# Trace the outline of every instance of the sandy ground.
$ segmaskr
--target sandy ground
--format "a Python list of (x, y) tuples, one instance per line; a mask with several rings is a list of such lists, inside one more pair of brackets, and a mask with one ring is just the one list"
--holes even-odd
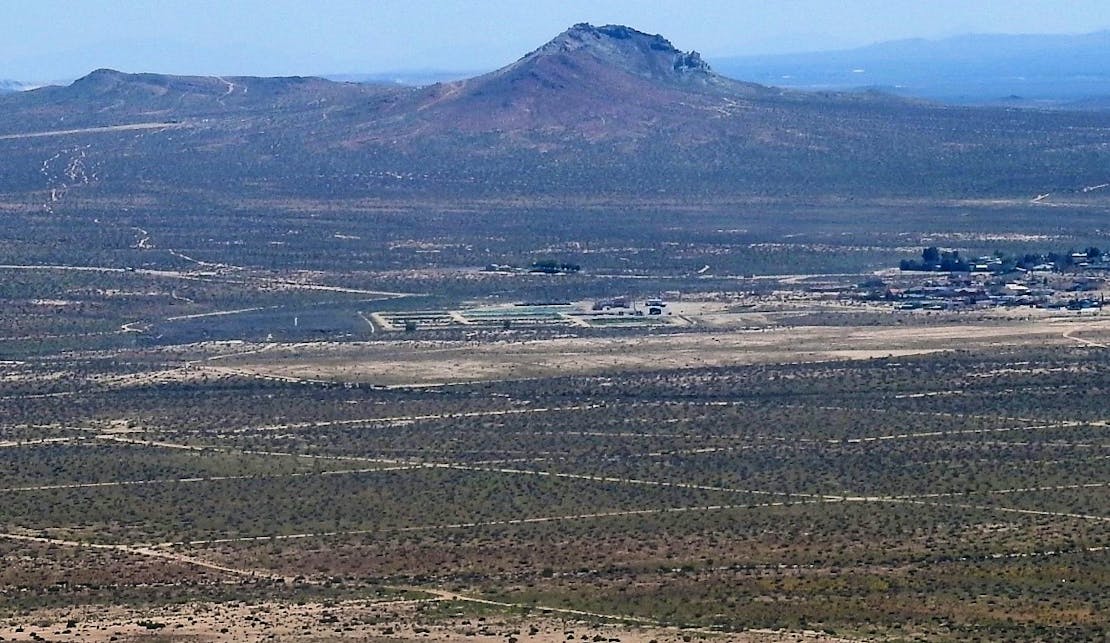
[(197, 603), (138, 610), (115, 606), (41, 610), (28, 617), (10, 618), (0, 623), (0, 641), (44, 640), (95, 643), (164, 640), (206, 642), (283, 641), (466, 641), (477, 643), (505, 643), (513, 638), (523, 643), (563, 643), (570, 640), (633, 643), (679, 643), (685, 641), (732, 641), (740, 643), (805, 642), (827, 642), (847, 640), (820, 634), (755, 631), (738, 634), (720, 634), (637, 625), (601, 624), (576, 619), (491, 613), (484, 616), (443, 616), (427, 619), (420, 611), (433, 605), (426, 601), (346, 601), (326, 604), (316, 603)]
[[(771, 326), (763, 313), (729, 311), (719, 303), (692, 303), (684, 306), (704, 332), (691, 333), (665, 329), (614, 336), (522, 340), (508, 332), (500, 339), (436, 341), (400, 333), (385, 334), (389, 341), (280, 343), (212, 342), (153, 349), (171, 363), (177, 361), (182, 365), (135, 373), (86, 375), (86, 381), (99, 387), (126, 388), (243, 376), (287, 382), (335, 382), (385, 386), (430, 386), (472, 382), (531, 379), (554, 376), (760, 364), (796, 363), (895, 357), (943, 351), (999, 348), (1010, 346), (1110, 347), (1110, 314), (1074, 314), (1037, 310), (998, 310), (973, 317), (954, 317), (951, 322), (889, 326)], [(0, 378), (44, 382), (74, 375), (64, 371), (29, 373), (11, 372)]]
[(411, 340), (383, 343), (314, 344), (285, 347), (277, 344), (270, 350), (220, 360), (220, 366), (239, 373), (292, 380), (325, 380), (388, 385), (425, 385), (623, 371), (692, 368), (767, 363), (785, 363), (892, 357), (941, 351), (1012, 346), (1110, 346), (1110, 317), (1051, 317), (1029, 320), (990, 319), (940, 325), (896, 327), (850, 327), (808, 326), (755, 330), (735, 330), (706, 333), (659, 333), (636, 336), (483, 342), (436, 342)]

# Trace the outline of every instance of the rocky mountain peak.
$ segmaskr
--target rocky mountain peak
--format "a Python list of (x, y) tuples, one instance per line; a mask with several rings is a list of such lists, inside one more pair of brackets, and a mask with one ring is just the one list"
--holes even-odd
[(661, 35), (651, 35), (623, 25), (594, 26), (587, 23), (580, 23), (573, 26), (523, 60), (548, 55), (588, 55), (600, 61), (641, 76), (665, 79), (677, 75), (688, 77), (692, 75), (704, 77), (712, 75), (712, 70), (696, 51), (683, 52)]
[(673, 53), (681, 53), (669, 40), (658, 34), (651, 35), (623, 25), (605, 25), (596, 27), (588, 23), (578, 23), (559, 36), (584, 42), (589, 38), (602, 40), (607, 38), (620, 41), (640, 41), (647, 44), (649, 48), (654, 50)]

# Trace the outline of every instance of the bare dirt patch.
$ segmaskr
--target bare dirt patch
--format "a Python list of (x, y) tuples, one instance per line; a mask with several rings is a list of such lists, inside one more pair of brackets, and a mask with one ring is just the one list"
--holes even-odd
[(882, 327), (796, 327), (749, 331), (659, 334), (605, 338), (560, 338), (517, 342), (417, 341), (277, 346), (272, 350), (221, 360), (221, 364), (243, 373), (294, 380), (328, 380), (386, 385), (426, 385), (627, 371), (713, 367), (766, 363), (784, 363), (853, 360), (1001, 346), (1075, 345), (1081, 335), (1092, 346), (1110, 333), (1110, 320), (1048, 318), (1029, 321), (989, 320), (942, 326)]
[(212, 642), (260, 640), (295, 641), (323, 641), (346, 640), (369, 641), (433, 641), (464, 640), (480, 643), (503, 643), (510, 638), (529, 643), (561, 643), (568, 640), (603, 641), (676, 643), (695, 640), (732, 641), (743, 643), (802, 642), (826, 642), (847, 640), (821, 634), (760, 631), (720, 634), (657, 627), (599, 623), (577, 619), (487, 612), (483, 615), (451, 615), (425, 613), (429, 608), (442, 606), (448, 614), (457, 602), (419, 599), (390, 601), (347, 601), (324, 603), (198, 603), (142, 609), (100, 606), (37, 611), (29, 616), (9, 619), (0, 625), (0, 640), (26, 641), (45, 640), (99, 643), (111, 641), (181, 640)]

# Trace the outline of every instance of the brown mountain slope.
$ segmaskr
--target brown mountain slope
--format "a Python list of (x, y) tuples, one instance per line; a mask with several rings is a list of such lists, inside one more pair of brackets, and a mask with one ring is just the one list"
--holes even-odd
[[(71, 85), (0, 96), (0, 151), (5, 157), (0, 193), (49, 192), (56, 180), (41, 168), (74, 154), (96, 171), (82, 189), (87, 196), (143, 193), (167, 202), (186, 190), (220, 201), (251, 194), (341, 198), (427, 196), (458, 198), (537, 194), (668, 195), (711, 200), (722, 195), (892, 195), (1027, 196), (1100, 184), (1110, 179), (1110, 114), (944, 107), (872, 94), (808, 94), (740, 82), (717, 75), (693, 52), (683, 53), (665, 39), (617, 26), (577, 25), (507, 67), (473, 79), (417, 89), (338, 83), (312, 78), (198, 78), (97, 71)], [(100, 126), (171, 122), (172, 128), (34, 137), (25, 134)]]
[(496, 110), (490, 120), (515, 112), (531, 116), (525, 121), (530, 125), (542, 125), (552, 113), (529, 111), (529, 107), (561, 108), (560, 113), (582, 114), (594, 110), (620, 115), (620, 105), (613, 102), (613, 96), (636, 97), (626, 104), (642, 109), (676, 107), (682, 97), (706, 100), (720, 96), (767, 95), (776, 93), (768, 88), (729, 80), (715, 74), (696, 52), (683, 53), (661, 36), (652, 36), (624, 27), (613, 26), (595, 27), (580, 23), (515, 63), (486, 75), (446, 86), (425, 106), (440, 105), (468, 111), (482, 106)]
[(623, 26), (578, 24), (509, 66), (475, 78), (428, 87), (402, 103), (414, 131), (422, 135), (495, 132), (516, 138), (581, 137), (588, 141), (641, 138), (657, 132), (659, 127), (687, 127), (693, 122), (705, 122), (744, 108), (744, 103), (754, 98), (769, 98), (782, 95), (779, 90), (728, 79), (714, 73), (696, 52), (682, 52), (661, 36), (646, 34)]

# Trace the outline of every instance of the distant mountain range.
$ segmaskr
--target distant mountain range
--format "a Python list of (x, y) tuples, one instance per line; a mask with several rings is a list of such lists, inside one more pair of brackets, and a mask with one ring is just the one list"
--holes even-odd
[(955, 103), (997, 103), (1014, 105), (1061, 106), (1098, 97), (1110, 97), (1110, 30), (1080, 35), (968, 35), (939, 40), (918, 39), (886, 42), (852, 50), (784, 55), (721, 58), (714, 60), (715, 67), (723, 74), (766, 84), (803, 89), (847, 90), (867, 88)]
[(14, 80), (0, 79), (0, 94), (27, 90), (35, 87), (32, 84)]
[[(318, 78), (191, 77), (98, 70), (66, 87), (51, 87), (0, 96), (0, 149), (6, 168), (0, 175), (0, 197), (28, 199), (58, 193), (53, 181), (81, 181), (81, 199), (145, 203), (147, 207), (183, 207), (184, 193), (190, 206), (235, 207), (245, 199), (436, 199), (679, 199), (690, 202), (739, 197), (1027, 197), (1046, 192), (1081, 193), (1082, 188), (1107, 182), (1110, 156), (1104, 145), (1110, 113), (940, 106), (878, 92), (803, 92), (734, 80), (714, 71), (697, 53), (680, 51), (664, 38), (621, 26), (579, 24), (503, 69), (476, 77), (422, 87), (336, 82)], [(50, 174), (49, 166), (71, 162), (96, 171)]]

